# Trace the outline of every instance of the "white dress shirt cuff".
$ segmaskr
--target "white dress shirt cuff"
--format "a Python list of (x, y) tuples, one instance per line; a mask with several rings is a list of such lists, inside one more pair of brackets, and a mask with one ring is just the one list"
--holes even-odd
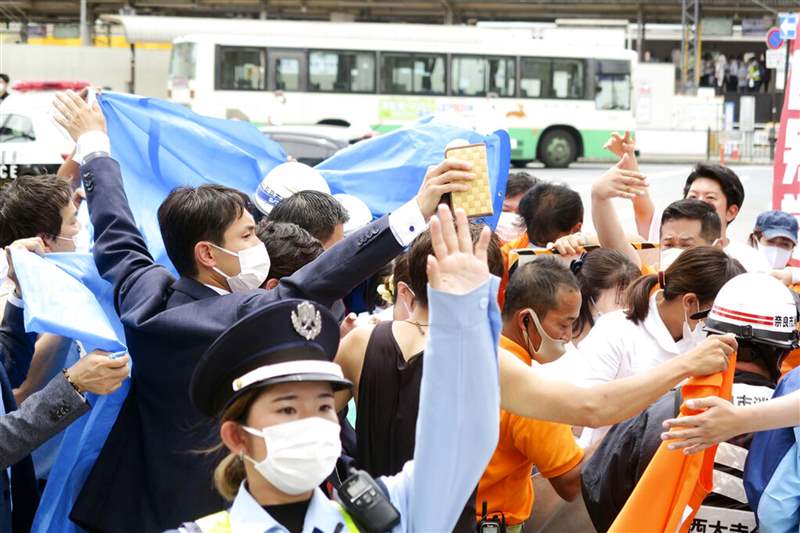
[(77, 142), (77, 150), (74, 158), (79, 164), (83, 164), (89, 155), (98, 152), (107, 154), (111, 154), (110, 141), (108, 135), (104, 132), (98, 130), (94, 130), (85, 133), (80, 136)]
[(22, 309), (24, 309), (24, 302), (22, 299), (18, 298), (12, 293), (11, 293), (7, 295), (7, 302), (16, 307)]
[(392, 232), (398, 242), (404, 247), (409, 246), (417, 236), (427, 229), (427, 224), (417, 202), (416, 197), (411, 200), (393, 212), (389, 214), (389, 225)]

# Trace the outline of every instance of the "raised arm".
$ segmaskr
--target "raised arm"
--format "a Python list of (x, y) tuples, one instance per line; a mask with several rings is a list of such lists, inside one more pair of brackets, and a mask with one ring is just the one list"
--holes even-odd
[(726, 441), (738, 435), (787, 427), (800, 426), (800, 389), (784, 396), (761, 403), (747, 406), (734, 406), (729, 402), (717, 397), (710, 397), (687, 401), (687, 406), (692, 409), (706, 409), (703, 413), (696, 415), (666, 420), (663, 425), (670, 430), (662, 435), (662, 440), (682, 439), (667, 445), (671, 449), (684, 449), (684, 453), (689, 454), (701, 451), (715, 444)]
[(490, 235), (487, 227), (473, 251), (467, 220), (463, 210), (457, 210), (458, 230), (456, 234), (448, 207), (439, 207), (439, 218), (431, 221), (431, 232), (435, 256), (428, 259), (430, 333), (426, 344), (413, 466), (407, 465), (402, 474), (386, 480), (394, 501), (404, 515), (404, 531), (450, 531), (481, 476), (497, 444), (499, 425), (499, 402), (497, 357), (500, 323), (495, 294), (500, 280), (490, 277), (486, 261), (486, 251)]
[(677, 356), (644, 373), (604, 383), (588, 388), (582, 388), (568, 382), (548, 379), (535, 367), (529, 367), (514, 357), (500, 352), (500, 376), (502, 403), (503, 408), (520, 416), (580, 426), (598, 427), (617, 423), (640, 412), (681, 381), (689, 377), (712, 374), (727, 367), (728, 357), (735, 350), (736, 342), (732, 335), (708, 337), (700, 346), (685, 354)]
[[(155, 264), (133, 217), (124, 188), (119, 164), (110, 157), (110, 145), (106, 130), (105, 118), (97, 103), (91, 107), (75, 92), (58, 93), (55, 103), (57, 122), (66, 129), (77, 144), (78, 159), (82, 161), (81, 172), (90, 216), (94, 230), (94, 256), (100, 275), (114, 286), (119, 306), (120, 289), (134, 275)], [(168, 275), (167, 269), (162, 269), (164, 275)]]
[(637, 171), (627, 170), (623, 167), (628, 166), (630, 157), (626, 152), (620, 161), (605, 173), (592, 186), (592, 219), (601, 245), (605, 248), (617, 250), (623, 253), (636, 265), (641, 267), (641, 260), (636, 252), (630, 245), (612, 202), (612, 198), (623, 198), (633, 200), (635, 205), (636, 199), (646, 194), (647, 188), (644, 176)]
[[(630, 132), (626, 131), (623, 137), (613, 132), (612, 137), (606, 144), (605, 148), (615, 154), (621, 160), (626, 153), (628, 156), (627, 162), (621, 167), (624, 170), (639, 172), (638, 162), (635, 153), (635, 140), (630, 136)], [(638, 195), (632, 199), (635, 217), (637, 232), (643, 238), (647, 238), (650, 230), (650, 226), (655, 212), (655, 208), (648, 190), (644, 190), (644, 194)]]

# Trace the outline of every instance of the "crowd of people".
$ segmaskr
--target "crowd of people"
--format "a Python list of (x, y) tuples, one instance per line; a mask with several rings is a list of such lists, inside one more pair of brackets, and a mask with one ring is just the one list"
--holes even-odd
[[(448, 158), (427, 170), (417, 195), (382, 219), (363, 220), (334, 197), (311, 186), (287, 196), (274, 194), (269, 175), (258, 191), (241, 191), (218, 185), (176, 188), (157, 208), (157, 221), (171, 267), (155, 262), (131, 210), (100, 108), (73, 91), (57, 95), (54, 118), (76, 142), (75, 152), (56, 175), (19, 177), (0, 191), (0, 243), (7, 251), (8, 272), (0, 336), (0, 531), (30, 531), (41, 492), (62, 448), (75, 446), (63, 431), (129, 380), (128, 394), (79, 494), (59, 519), (89, 532), (414, 531), (654, 531), (654, 516), (664, 515), (664, 530), (751, 532), (796, 530), (800, 521), (799, 458), (800, 380), (797, 319), (800, 270), (788, 265), (798, 239), (798, 221), (789, 213), (768, 210), (757, 218), (747, 243), (733, 241), (727, 231), (746, 201), (744, 187), (733, 169), (698, 162), (670, 202), (657, 209), (637, 161), (633, 137), (614, 134), (606, 146), (619, 161), (594, 181), (591, 194), (594, 234), (585, 233), (582, 197), (569, 186), (515, 171), (508, 178), (497, 228), (476, 224), (446, 203), (451, 192), (468, 191), (475, 177), (471, 164)], [(26, 295), (14, 257), (75, 251), (86, 236), (76, 211), (87, 202), (97, 271), (112, 286), (115, 312), (122, 322), (128, 355), (86, 350), (71, 337), (25, 331)], [(570, 505), (569, 527), (531, 517), (547, 491)], [(623, 228), (613, 203), (619, 199), (632, 202), (636, 227)], [(682, 472), (673, 482), (661, 472)]]

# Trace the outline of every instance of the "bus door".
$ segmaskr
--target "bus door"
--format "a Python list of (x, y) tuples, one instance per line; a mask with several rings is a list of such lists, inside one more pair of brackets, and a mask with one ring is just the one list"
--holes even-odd
[(302, 123), (302, 93), (306, 91), (307, 77), (307, 61), (305, 52), (293, 50), (270, 49), (268, 55), (268, 64), (269, 72), (268, 76), (269, 90), (273, 92), (274, 104), (269, 107), (274, 110), (271, 117), (272, 124), (283, 124)]

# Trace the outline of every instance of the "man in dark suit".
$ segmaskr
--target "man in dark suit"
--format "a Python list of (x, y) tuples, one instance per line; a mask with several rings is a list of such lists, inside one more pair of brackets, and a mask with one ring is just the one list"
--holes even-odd
[(392, 259), (422, 231), (444, 193), (469, 189), (464, 180), (472, 179), (468, 164), (448, 161), (430, 169), (416, 199), (353, 234), (270, 290), (246, 290), (264, 282), (269, 265), (260, 249), (253, 219), (245, 207), (244, 194), (218, 185), (175, 189), (159, 208), (159, 222), (167, 254), (181, 276), (176, 280), (164, 266), (154, 263), (129, 209), (117, 163), (111, 157), (103, 114), (96, 105), (91, 109), (76, 93), (59, 94), (56, 119), (77, 142), (82, 176), (95, 233), (94, 255), (100, 274), (114, 286), (116, 306), (124, 325), (129, 351), (134, 361), (131, 390), (100, 455), (69, 517), (88, 531), (139, 532), (157, 531), (215, 511), (225, 505), (212, 489), (211, 474), (218, 456), (200, 453), (218, 443), (213, 426), (190, 403), (187, 390), (192, 373), (201, 355), (221, 333), (245, 316), (280, 298), (305, 298), (329, 306)]

